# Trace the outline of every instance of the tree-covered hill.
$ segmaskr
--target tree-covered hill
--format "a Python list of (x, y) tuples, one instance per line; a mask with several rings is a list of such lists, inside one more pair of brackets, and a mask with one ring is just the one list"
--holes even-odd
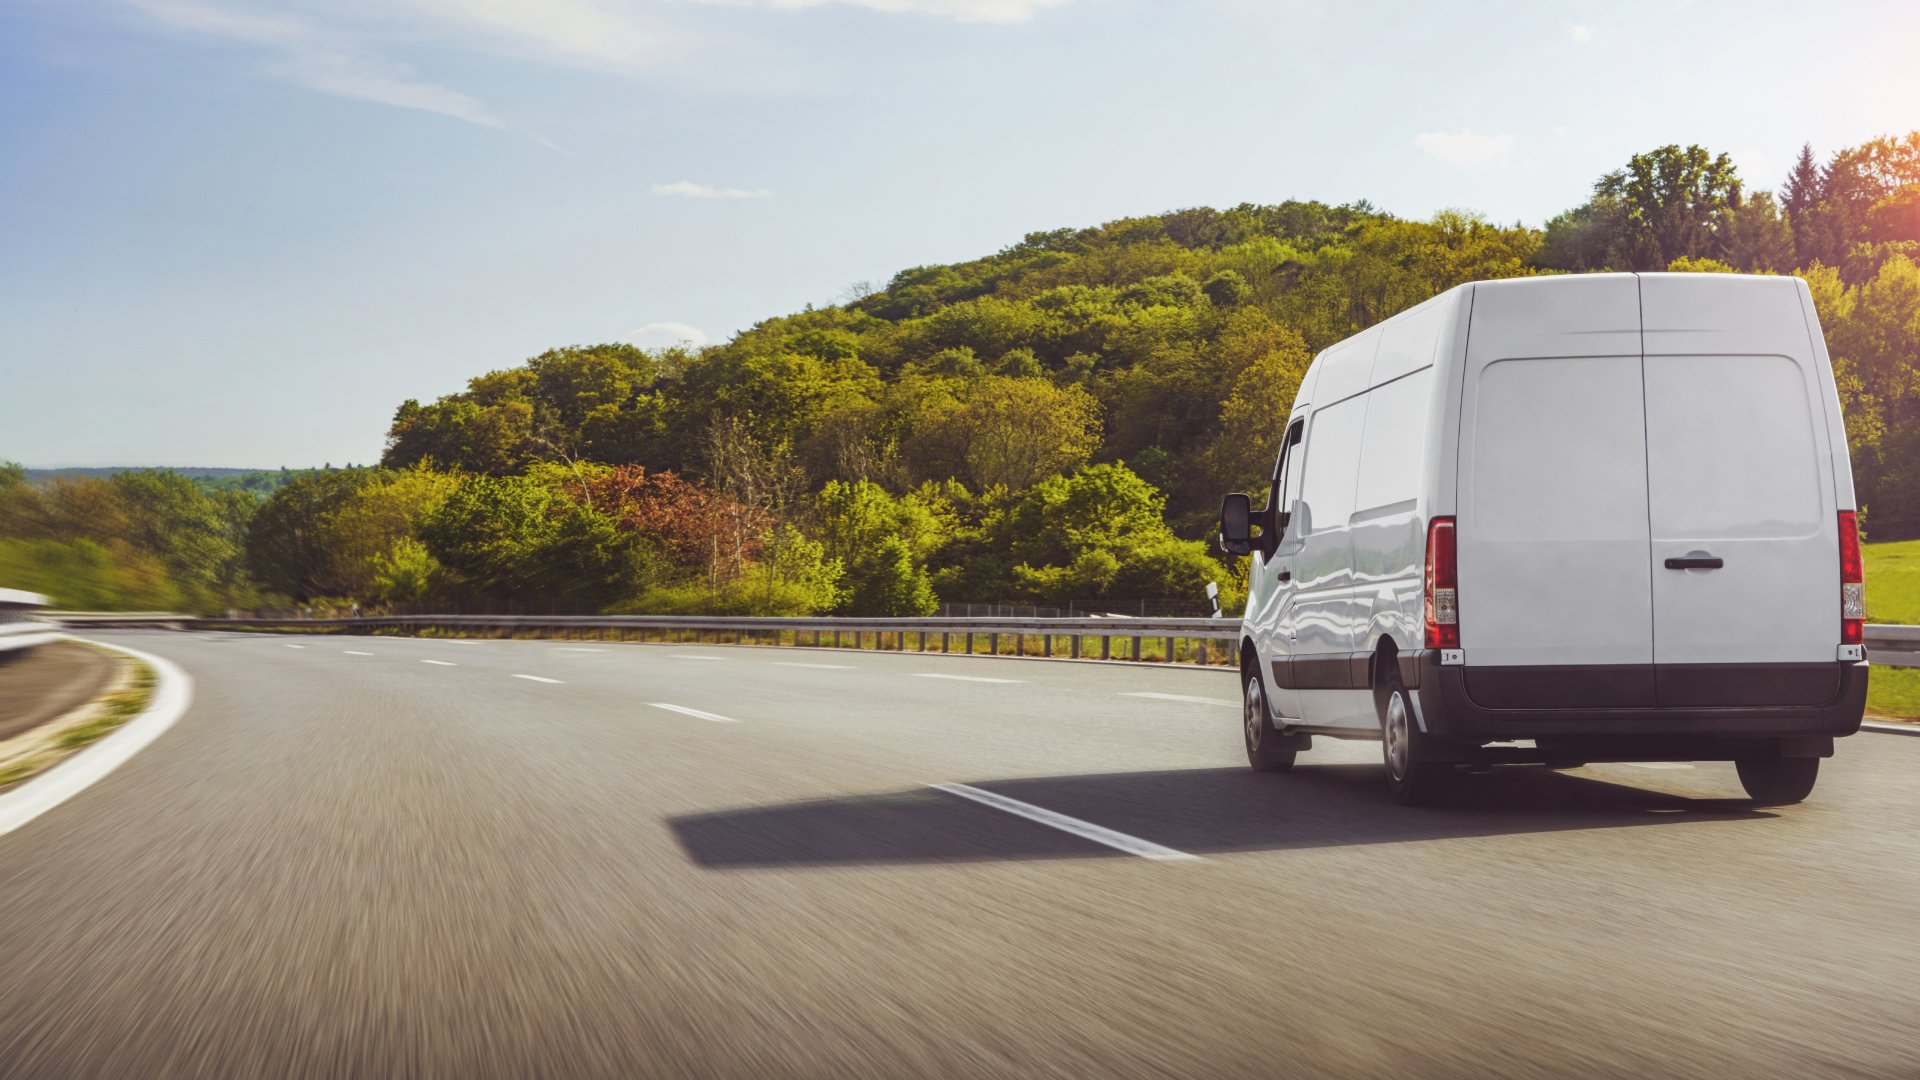
[(1200, 208), (1032, 235), (976, 261), (910, 269), (844, 303), (766, 319), (719, 346), (645, 351), (623, 344), (558, 347), (430, 403), (406, 401), (395, 414), (382, 467), (298, 477), (267, 500), (246, 531), (248, 583), (296, 599), (349, 598), (368, 604), (684, 611), (917, 613), (947, 601), (1019, 601), (1080, 608), (1199, 607), (1208, 580), (1235, 594), (1236, 572), (1210, 554), (1205, 540), (1221, 493), (1258, 485), (1312, 353), (1460, 282), (1531, 274), (1656, 269), (1799, 273), (1809, 281), (1836, 360), (1860, 492), (1873, 536), (1920, 532), (1920, 132), (1841, 150), (1822, 164), (1808, 150), (1774, 194), (1701, 147), (1659, 147), (1596, 181), (1587, 200), (1539, 228), (1499, 225), (1460, 210), (1413, 222), (1358, 202)]

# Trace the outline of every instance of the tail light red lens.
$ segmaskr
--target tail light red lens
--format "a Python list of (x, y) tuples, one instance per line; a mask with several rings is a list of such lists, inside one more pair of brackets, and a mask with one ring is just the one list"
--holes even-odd
[(1455, 518), (1441, 517), (1430, 521), (1427, 540), (1425, 583), (1425, 626), (1426, 648), (1460, 648), (1461, 642), (1458, 613), (1457, 555)]
[(1859, 535), (1856, 511), (1839, 511), (1839, 531), (1841, 574), (1842, 644), (1862, 644), (1864, 640), (1865, 610), (1864, 599), (1864, 566)]

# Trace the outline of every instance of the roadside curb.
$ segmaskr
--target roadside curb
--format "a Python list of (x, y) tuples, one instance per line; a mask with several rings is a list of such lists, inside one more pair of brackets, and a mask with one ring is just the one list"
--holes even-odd
[(1914, 725), (1869, 721), (1862, 721), (1861, 730), (1879, 733), (1908, 736), (1920, 736), (1920, 725)]
[(0, 796), (0, 836), (26, 825), (106, 776), (171, 728), (192, 701), (192, 679), (173, 662), (132, 648), (66, 635), (60, 637), (128, 655), (149, 665), (154, 672), (155, 684), (146, 709), (109, 734)]

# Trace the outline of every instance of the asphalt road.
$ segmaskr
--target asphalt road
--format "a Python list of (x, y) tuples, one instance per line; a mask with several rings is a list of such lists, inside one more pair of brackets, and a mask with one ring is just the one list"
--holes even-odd
[[(5, 1076), (1309, 1076), (1313, 1075), (1908, 1076), (1920, 1075), (1920, 739), (1867, 733), (1844, 742), (1807, 805), (1759, 812), (1742, 803), (1730, 766), (1514, 768), (1467, 779), (1451, 807), (1402, 809), (1387, 798), (1374, 745), (1321, 742), (1292, 775), (1258, 775), (1243, 767), (1232, 676), (1222, 672), (801, 650), (101, 632), (178, 662), (196, 678), (196, 703), (176, 727), (113, 775), (0, 842), (0, 1070)], [(1067, 817), (1039, 822), (1008, 811), (1025, 806)]]

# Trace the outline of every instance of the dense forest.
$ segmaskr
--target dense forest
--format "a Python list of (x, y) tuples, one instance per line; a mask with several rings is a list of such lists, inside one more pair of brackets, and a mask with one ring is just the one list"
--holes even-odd
[(558, 347), (428, 404), (408, 400), (395, 412), (382, 465), (294, 476), (264, 501), (149, 473), (27, 484), (23, 473), (0, 473), (0, 578), (98, 606), (246, 606), (273, 599), (316, 605), (587, 611), (920, 614), (944, 601), (1015, 601), (1083, 609), (1196, 611), (1210, 580), (1234, 600), (1238, 578), (1205, 541), (1220, 493), (1257, 485), (1313, 352), (1456, 284), (1477, 279), (1612, 269), (1798, 273), (1809, 281), (1835, 359), (1868, 529), (1878, 539), (1920, 530), (1920, 132), (1842, 150), (1822, 162), (1807, 148), (1777, 192), (1748, 185), (1725, 155), (1671, 145), (1638, 155), (1594, 184), (1589, 200), (1534, 229), (1455, 211), (1411, 222), (1368, 206), (1301, 202), (1190, 210), (1038, 234), (974, 262), (909, 269), (843, 303), (766, 320), (715, 347), (645, 351), (623, 344)]

